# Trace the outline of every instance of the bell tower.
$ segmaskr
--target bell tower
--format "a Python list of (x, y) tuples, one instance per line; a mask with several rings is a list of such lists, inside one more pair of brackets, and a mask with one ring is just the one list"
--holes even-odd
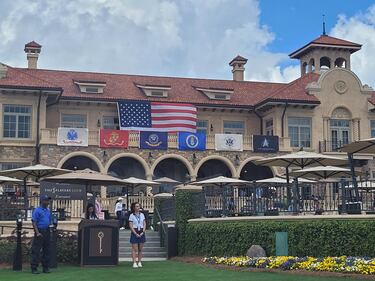
[(361, 45), (356, 43), (333, 37), (326, 34), (325, 29), (325, 24), (323, 21), (323, 31), (322, 35), (290, 54), (289, 57), (293, 59), (300, 59), (301, 76), (311, 72), (320, 73), (323, 71), (337, 67), (340, 67), (350, 69), (350, 60), (351, 54), (361, 49)]

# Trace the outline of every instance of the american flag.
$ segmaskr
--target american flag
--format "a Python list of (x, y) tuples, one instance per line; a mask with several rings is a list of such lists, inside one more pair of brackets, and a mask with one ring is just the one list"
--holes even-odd
[(190, 132), (195, 133), (196, 131), (197, 111), (195, 105), (187, 104), (168, 103), (141, 101), (122, 101), (118, 103), (119, 120), (121, 130), (151, 131), (172, 132)]

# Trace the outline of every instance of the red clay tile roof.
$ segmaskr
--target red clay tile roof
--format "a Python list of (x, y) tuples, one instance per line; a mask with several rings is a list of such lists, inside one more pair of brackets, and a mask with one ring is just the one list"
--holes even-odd
[(25, 43), (25, 47), (39, 48), (43, 47), (41, 45), (34, 41), (32, 41), (30, 42), (26, 44)]
[(311, 82), (317, 81), (320, 75), (312, 72), (307, 74), (302, 76), (302, 77), (291, 82), (286, 86), (277, 91), (272, 95), (264, 100), (263, 103), (270, 101), (281, 101), (300, 102), (304, 102), (319, 103), (319, 100), (315, 96), (307, 94), (306, 87)]
[(350, 50), (351, 53), (353, 53), (361, 48), (362, 45), (356, 43), (341, 39), (326, 35), (321, 35), (321, 36), (313, 40), (304, 46), (295, 51), (289, 55), (292, 58), (299, 58), (303, 53), (309, 49), (314, 47), (315, 46), (331, 46), (344, 47)]
[(375, 91), (373, 91), (373, 93), (371, 97), (370, 99), (369, 97), (369, 102), (374, 105), (375, 105)]
[[(62, 99), (74, 99), (115, 101), (123, 99), (134, 100), (146, 100), (176, 102), (184, 103), (188, 102), (198, 105), (230, 106), (241, 107), (251, 107), (261, 103), (263, 104), (268, 101), (282, 101), (286, 100), (291, 101), (309, 103), (318, 103), (318, 100), (313, 96), (308, 95), (305, 90), (307, 84), (318, 79), (319, 75), (311, 73), (304, 76), (288, 84), (282, 83), (259, 82), (205, 79), (167, 77), (148, 76), (117, 74), (52, 70), (16, 68), (8, 67), (7, 77), (0, 79), (0, 87), (29, 88), (63, 89)], [(147, 97), (136, 85), (144, 85), (163, 86), (167, 85), (171, 88), (168, 92), (168, 98), (153, 98)], [(79, 87), (73, 81), (101, 81), (106, 84), (103, 94), (97, 94), (81, 93)], [(220, 100), (211, 100), (205, 95), (196, 89), (197, 88), (232, 90), (230, 101)]]

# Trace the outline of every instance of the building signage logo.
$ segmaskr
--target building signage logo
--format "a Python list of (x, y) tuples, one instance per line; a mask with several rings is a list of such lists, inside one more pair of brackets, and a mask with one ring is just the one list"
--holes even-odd
[(253, 150), (254, 152), (263, 153), (274, 153), (279, 151), (279, 140), (278, 136), (255, 135), (254, 135), (253, 138)]
[(161, 149), (166, 150), (168, 147), (168, 133), (166, 132), (157, 132), (141, 131), (140, 134), (140, 148), (143, 149)]
[(218, 151), (243, 151), (243, 138), (242, 134), (216, 134), (215, 137), (215, 149)]
[(206, 137), (205, 133), (197, 133), (179, 132), (178, 135), (178, 149), (181, 150), (205, 150), (206, 148)]
[(88, 129), (86, 128), (58, 128), (57, 145), (62, 146), (88, 146)]

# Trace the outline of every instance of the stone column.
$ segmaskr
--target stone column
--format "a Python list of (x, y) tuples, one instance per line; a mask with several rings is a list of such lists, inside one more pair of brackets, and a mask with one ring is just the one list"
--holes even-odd
[(353, 118), (352, 121), (353, 135), (352, 133), (353, 139), (352, 141), (355, 141), (360, 139), (360, 118)]

